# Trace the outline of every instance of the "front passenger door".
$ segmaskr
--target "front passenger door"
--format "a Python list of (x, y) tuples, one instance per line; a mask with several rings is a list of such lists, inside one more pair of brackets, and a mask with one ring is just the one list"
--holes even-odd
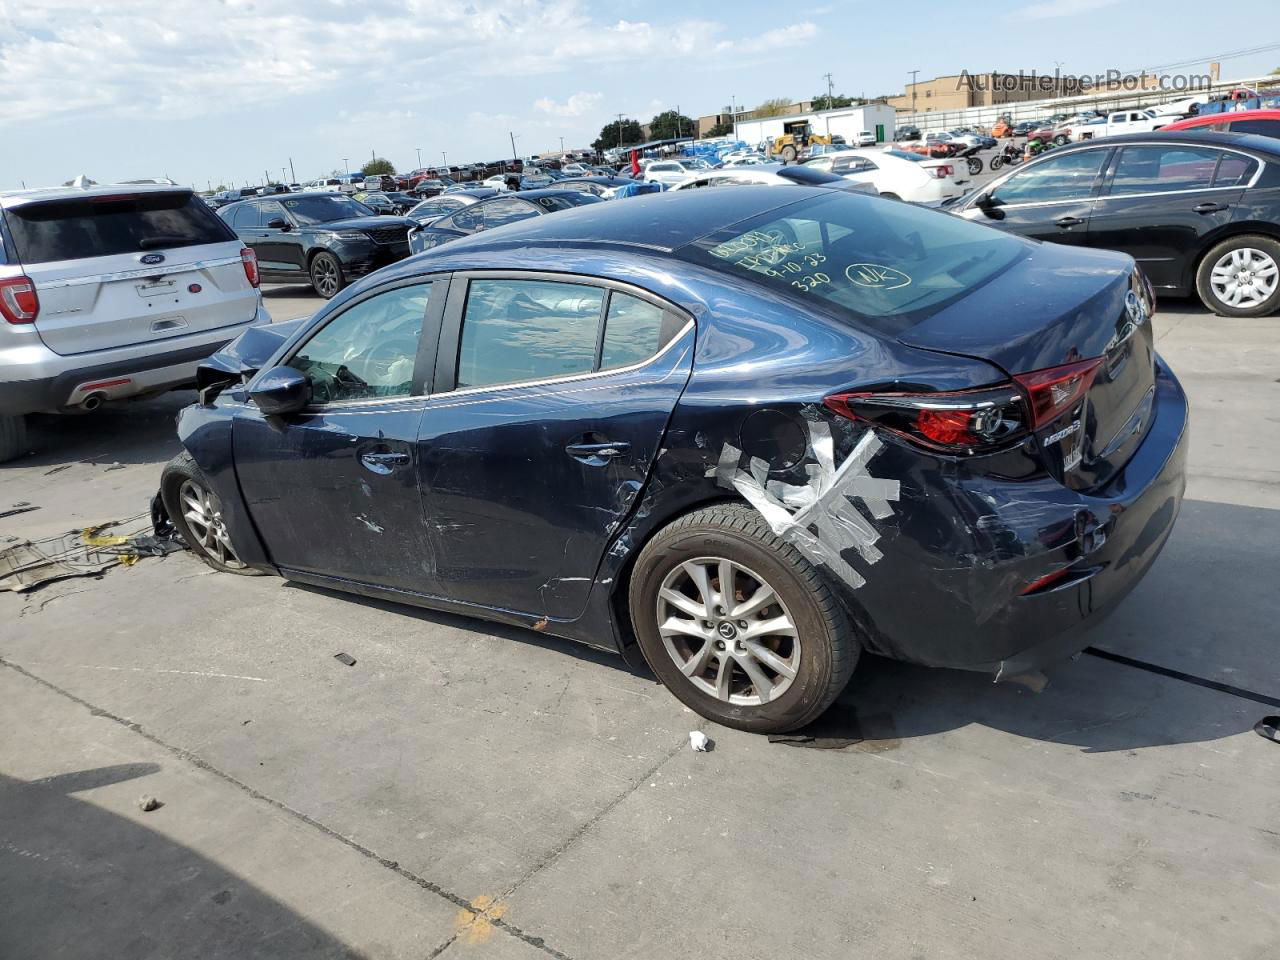
[(312, 385), (312, 404), (299, 414), (267, 418), (250, 402), (239, 412), (232, 428), (237, 475), (251, 516), (274, 564), (286, 571), (418, 593), (428, 592), (436, 577), (418, 491), (417, 434), (426, 399), (447, 280), (417, 280), (377, 289), (345, 306), (290, 350), (283, 362), (305, 373)]
[(424, 414), (421, 431), (423, 499), (442, 595), (456, 601), (553, 619), (570, 620), (583, 612), (601, 556), (642, 490), (692, 366), (694, 327), (687, 315), (640, 290), (586, 279), (475, 274), (466, 284), (454, 277), (441, 341), (434, 394)]

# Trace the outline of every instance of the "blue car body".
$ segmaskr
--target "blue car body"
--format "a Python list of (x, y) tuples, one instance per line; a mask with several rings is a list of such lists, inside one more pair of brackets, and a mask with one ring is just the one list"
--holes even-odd
[[(518, 624), (634, 656), (627, 583), (638, 551), (664, 526), (693, 509), (727, 500), (750, 502), (769, 514), (786, 495), (830, 488), (830, 469), (863, 456), (842, 509), (788, 534), (809, 546), (834, 582), (866, 649), (923, 664), (1014, 673), (1084, 647), (1081, 633), (1126, 595), (1150, 567), (1172, 528), (1183, 494), (1188, 401), (1174, 376), (1155, 353), (1147, 313), (1155, 304), (1129, 257), (1040, 243), (968, 226), (1000, 239), (1001, 266), (975, 283), (962, 282), (968, 261), (949, 267), (928, 310), (863, 318), (814, 297), (804, 284), (716, 260), (752, 234), (741, 226), (828, 204), (894, 231), (900, 215), (941, 228), (949, 216), (867, 196), (797, 187), (695, 191), (585, 207), (484, 232), (388, 267), (343, 291), (307, 321), (249, 332), (204, 368), (202, 400), (179, 417), (180, 439), (214, 486), (232, 539), (248, 564), (303, 582)], [(469, 284), (486, 277), (570, 280), (636, 295), (665, 309), (673, 331), (661, 352), (634, 366), (555, 381), (463, 389), (456, 386), (459, 333)], [(375, 292), (433, 278), (412, 396), (336, 409), (315, 405), (289, 418), (264, 416), (250, 397), (256, 383), (331, 318)], [(840, 404), (893, 403), (905, 394), (960, 398), (1081, 358), (1100, 358), (1086, 399), (1051, 423), (994, 452), (959, 454), (927, 449), (886, 421), (842, 415)], [(879, 300), (908, 273), (922, 238), (908, 229), (899, 252), (849, 266), (849, 280)], [(600, 460), (582, 449), (593, 441), (618, 445)]]

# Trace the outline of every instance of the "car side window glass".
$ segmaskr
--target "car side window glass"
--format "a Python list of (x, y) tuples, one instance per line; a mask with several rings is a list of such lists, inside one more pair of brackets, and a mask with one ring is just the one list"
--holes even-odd
[(506, 198), (493, 201), (484, 205), (484, 229), (491, 229), (538, 215), (536, 209), (527, 202), (513, 198)]
[(1219, 152), (1185, 147), (1137, 146), (1121, 148), (1109, 196), (1158, 193), (1210, 187)]
[(1122, 113), (1118, 113), (1111, 117), (1111, 122), (1117, 123), (1121, 123), (1126, 122), (1126, 115)]
[(632, 365), (643, 361), (656, 354), (677, 331), (677, 325), (667, 311), (649, 302), (627, 294), (614, 292), (610, 295), (602, 344), (600, 370)]
[(408, 396), (411, 392), (419, 339), (432, 284), (426, 283), (396, 288), (357, 303), (335, 317), (297, 349), (289, 365), (305, 374), (311, 382), (313, 403), (324, 403)]
[(1258, 160), (1240, 154), (1228, 153), (1223, 153), (1213, 180), (1213, 186), (1220, 187), (1241, 186), (1248, 183), (1253, 177), (1258, 167)]
[(229, 211), (228, 220), (231, 227), (241, 230), (246, 229), (256, 223), (257, 216), (252, 204), (241, 204)]
[(279, 219), (289, 221), (283, 207), (277, 202), (265, 202), (259, 204), (261, 211), (260, 215), (261, 219), (261, 223), (264, 227), (270, 221), (274, 219)]
[(1044, 202), (1087, 198), (1092, 188), (1107, 153), (1106, 149), (1091, 149), (1052, 157), (1016, 173), (997, 188), (992, 195), (992, 201), (998, 205)]
[(1248, 134), (1257, 134), (1272, 137), (1280, 137), (1280, 121), (1274, 120), (1243, 120), (1231, 123), (1227, 128), (1232, 132)]
[(483, 217), (482, 204), (477, 204), (470, 207), (465, 208), (439, 221), (436, 225), (442, 228), (455, 230), (466, 233), (471, 233), (482, 229)]
[(552, 281), (480, 279), (470, 281), (462, 326), (457, 375), (457, 387), (487, 386), (591, 372), (595, 366), (596, 344), (604, 293), (601, 289), (583, 285)]

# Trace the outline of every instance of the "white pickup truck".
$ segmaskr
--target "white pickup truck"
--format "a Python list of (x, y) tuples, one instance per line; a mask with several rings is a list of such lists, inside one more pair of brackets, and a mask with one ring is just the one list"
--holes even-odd
[(1171, 116), (1160, 116), (1154, 110), (1142, 108), (1113, 112), (1103, 117), (1099, 117), (1061, 127), (1055, 137), (1064, 136), (1074, 142), (1127, 133), (1144, 133), (1153, 131), (1172, 122), (1178, 118)]

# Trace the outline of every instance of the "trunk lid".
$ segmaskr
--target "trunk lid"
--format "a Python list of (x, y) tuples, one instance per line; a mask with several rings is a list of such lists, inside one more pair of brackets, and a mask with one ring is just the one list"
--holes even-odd
[(1147, 292), (1131, 259), (1111, 253), (1053, 245), (1038, 249), (964, 298), (898, 334), (898, 340), (912, 346), (989, 361), (1012, 376), (1097, 358), (1102, 360), (1084, 400), (1036, 432), (1049, 469), (1069, 488), (1085, 490), (1105, 484), (1129, 459), (1150, 427), (1155, 381), (1153, 332), (1149, 321)]
[(41, 306), (34, 326), (45, 345), (60, 355), (74, 355), (168, 339), (249, 322), (257, 311), (258, 293), (249, 283), (240, 258), (241, 243), (204, 203), (189, 191), (151, 191), (125, 194), (76, 196), (26, 202), (4, 211), (25, 273), (35, 284)]

